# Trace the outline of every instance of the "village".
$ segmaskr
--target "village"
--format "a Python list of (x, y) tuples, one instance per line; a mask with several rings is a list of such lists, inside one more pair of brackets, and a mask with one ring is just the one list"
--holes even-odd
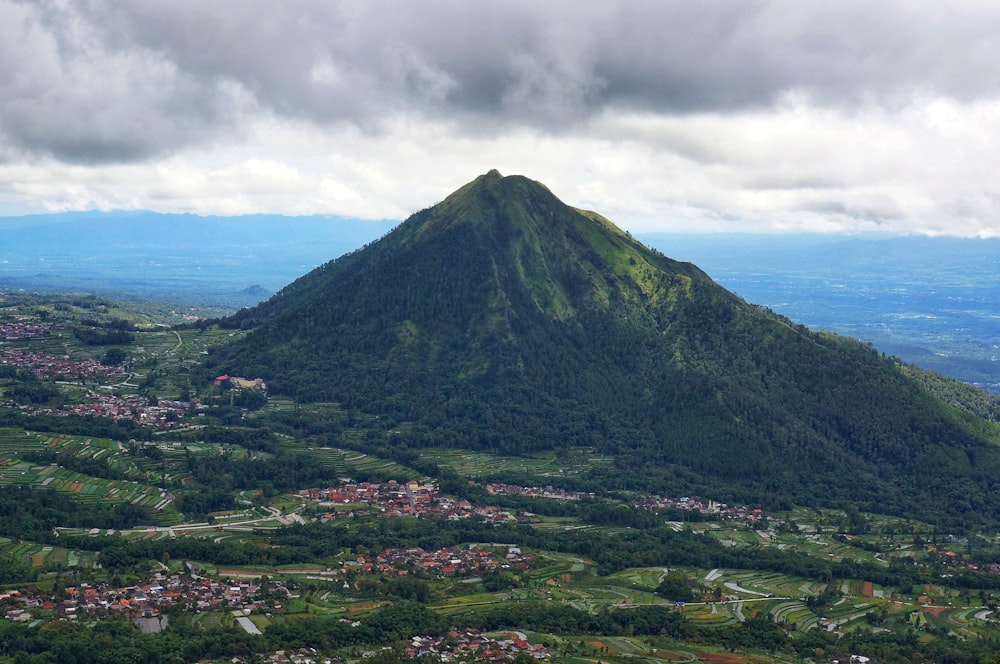
[(633, 506), (638, 508), (656, 512), (671, 509), (694, 511), (704, 515), (716, 515), (720, 518), (748, 521), (756, 521), (768, 518), (761, 509), (747, 507), (742, 505), (732, 506), (709, 499), (696, 496), (666, 497), (655, 495), (650, 495), (633, 502)]
[[(359, 505), (377, 507), (384, 516), (414, 516), (420, 518), (432, 518), (461, 519), (477, 516), (489, 522), (498, 523), (518, 520), (517, 516), (511, 512), (494, 506), (475, 507), (469, 501), (442, 496), (434, 483), (421, 483), (413, 480), (405, 484), (391, 480), (384, 483), (370, 483), (364, 482), (321, 489), (313, 488), (300, 491), (298, 496), (332, 507), (339, 505)], [(356, 515), (355, 510), (342, 509), (328, 512), (321, 517), (323, 522), (341, 518), (349, 518)]]
[(16, 348), (7, 348), (0, 352), (0, 365), (12, 367), (32, 373), (38, 379), (53, 379), (80, 380), (97, 377), (108, 379), (121, 378), (126, 375), (126, 370), (121, 366), (111, 366), (105, 365), (94, 359), (72, 360), (45, 353)]
[(579, 500), (585, 498), (595, 498), (594, 492), (586, 493), (549, 486), (541, 487), (528, 487), (502, 483), (487, 483), (482, 485), (486, 492), (492, 495), (513, 495), (560, 500)]
[[(436, 484), (426, 481), (422, 483), (414, 480), (404, 484), (391, 479), (384, 483), (352, 483), (322, 489), (312, 488), (298, 492), (299, 497), (333, 508), (319, 518), (323, 522), (356, 517), (360, 513), (352, 507), (335, 508), (339, 506), (361, 506), (376, 507), (383, 516), (414, 516), (420, 518), (464, 519), (475, 516), (493, 524), (528, 519), (530, 514), (511, 511), (495, 506), (475, 506), (467, 500), (440, 495)], [(776, 521), (760, 509), (742, 505), (731, 505), (696, 496), (669, 497), (653, 495), (639, 498), (631, 502), (635, 508), (656, 512), (672, 509), (696, 512), (723, 520), (737, 520), (747, 522)], [(543, 487), (523, 486), (499, 483), (488, 483), (481, 485), (488, 494), (498, 496), (515, 496), (573, 501), (595, 498), (595, 494), (574, 491), (547, 486)], [(469, 485), (476, 486), (477, 482), (469, 480)]]
[(413, 573), (433, 575), (441, 577), (481, 577), (485, 572), (514, 568), (520, 571), (528, 570), (533, 556), (522, 552), (520, 548), (515, 546), (499, 545), (508, 551), (502, 561), (489, 549), (474, 545), (462, 546), (452, 546), (428, 552), (418, 547), (403, 549), (387, 549), (382, 552), (360, 555), (342, 565), (341, 571), (365, 574), (380, 574), (399, 577)]
[(158, 430), (166, 430), (190, 427), (190, 423), (180, 420), (190, 411), (191, 402), (171, 400), (153, 400), (139, 395), (119, 396), (107, 394), (99, 394), (88, 391), (86, 399), (78, 403), (68, 404), (60, 408), (46, 407), (27, 404), (18, 406), (21, 411), (29, 415), (42, 415), (65, 416), (70, 415), (103, 417), (117, 421), (128, 420)]
[[(655, 512), (671, 509), (677, 509), (687, 511), (695, 511), (703, 515), (714, 515), (721, 519), (730, 519), (748, 521), (756, 521), (769, 518), (762, 510), (741, 505), (732, 506), (709, 499), (696, 496), (673, 497), (654, 495), (650, 495), (632, 501), (632, 505), (639, 509)], [(482, 484), (483, 489), (491, 495), (504, 495), (574, 501), (596, 498), (595, 492), (582, 492), (549, 486), (524, 486), (495, 482)], [(470, 481), (471, 486), (477, 484)]]
[(453, 629), (441, 636), (413, 636), (405, 650), (406, 655), (411, 658), (433, 656), (445, 662), (470, 656), (476, 661), (500, 662), (513, 660), (517, 655), (522, 654), (541, 660), (550, 657), (547, 649), (543, 644), (531, 645), (521, 633), (512, 633), (510, 639), (494, 639), (473, 628)]
[[(115, 587), (106, 583), (70, 587), (54, 592), (36, 592), (31, 589), (0, 592), (0, 609), (6, 619), (17, 622), (52, 619), (100, 618), (118, 615), (137, 620), (158, 617), (170, 607), (179, 607), (184, 610), (197, 610), (282, 611), (282, 602), (287, 600), (288, 591), (281, 583), (271, 582), (262, 585), (244, 580), (232, 583), (190, 575), (156, 573), (145, 583), (128, 587)], [(150, 625), (142, 624), (143, 629), (150, 629)]]
[[(64, 327), (64, 325), (40, 321), (31, 316), (15, 315), (13, 321), (0, 321), (0, 339), (13, 340), (18, 340), (46, 336), (53, 329)], [(0, 297), (5, 293), (0, 292)]]
[[(73, 586), (50, 592), (36, 592), (33, 588), (0, 592), (0, 615), (11, 622), (36, 624), (52, 621), (99, 620), (117, 616), (129, 619), (143, 632), (156, 633), (168, 628), (171, 609), (191, 611), (227, 611), (236, 617), (237, 624), (248, 633), (261, 634), (247, 616), (256, 613), (282, 613), (292, 593), (280, 582), (242, 580), (229, 582), (190, 575), (156, 573), (144, 583), (127, 587), (114, 587), (106, 583)], [(512, 661), (517, 655), (527, 655), (536, 659), (547, 659), (549, 654), (546, 646), (529, 644), (522, 633), (512, 633), (509, 638), (492, 638), (473, 628), (452, 628), (446, 634), (413, 636), (404, 650), (411, 657), (433, 655), (445, 662), (469, 655), (477, 661), (499, 662)], [(421, 549), (388, 550), (371, 558), (381, 563), (351, 561), (353, 566), (380, 572), (406, 574), (405, 566), (415, 565), (423, 570), (452, 575), (504, 566), (488, 550), (475, 547), (449, 547), (436, 552), (425, 552)], [(322, 657), (312, 647), (286, 651), (282, 650), (263, 656), (264, 662), (307, 664), (325, 662), (333, 664), (341, 661)], [(526, 568), (529, 557), (510, 547), (507, 560)], [(245, 661), (235, 657), (232, 662)]]

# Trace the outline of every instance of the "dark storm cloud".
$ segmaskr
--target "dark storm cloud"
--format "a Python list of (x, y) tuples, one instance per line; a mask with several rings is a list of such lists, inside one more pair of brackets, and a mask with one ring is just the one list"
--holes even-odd
[(818, 104), (848, 107), (858, 104), (903, 105), (915, 95), (944, 95), (965, 101), (1000, 93), (1000, 46), (995, 28), (1000, 11), (984, 3), (900, 1), (815, 3), (786, 0), (777, 2), (675, 1), (604, 3), (558, 2), (279, 2), (256, 0), (180, 0), (122, 3), (110, 1), (19, 3), (0, 0), (0, 142), (10, 148), (82, 163), (137, 160), (228, 137), (244, 128), (247, 118), (271, 116), (323, 124), (349, 122), (376, 132), (382, 119), (397, 113), (449, 120), (471, 132), (498, 131), (516, 124), (565, 133), (604, 110), (666, 114), (767, 109), (792, 92)]
[(228, 81), (213, 81), (196, 72), (182, 70), (163, 55), (135, 43), (126, 48), (109, 48), (106, 36), (90, 17), (59, 3), (0, 3), (0, 148), (23, 154), (49, 154), (68, 161), (83, 163), (133, 160), (172, 151), (210, 137), (221, 122), (233, 116), (239, 87)]

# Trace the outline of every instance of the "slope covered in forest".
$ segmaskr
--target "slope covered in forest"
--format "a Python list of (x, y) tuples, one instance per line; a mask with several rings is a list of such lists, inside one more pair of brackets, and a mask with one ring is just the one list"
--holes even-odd
[(264, 377), (273, 391), (304, 401), (331, 401), (375, 415), (397, 448), (447, 445), (515, 453), (582, 445), (615, 457), (617, 469), (601, 477), (609, 487), (704, 491), (723, 498), (821, 503), (851, 502), (876, 511), (1000, 515), (1000, 501), (990, 489), (1000, 470), (996, 425), (942, 401), (900, 369), (898, 362), (848, 338), (811, 331), (744, 301), (717, 285), (695, 266), (674, 261), (642, 245), (599, 215), (568, 207), (537, 181), (490, 171), (432, 207), (415, 214), (382, 239), (308, 273), (259, 306), (240, 312), (224, 324), (254, 329), (243, 341), (216, 349), (209, 359), (214, 370)]

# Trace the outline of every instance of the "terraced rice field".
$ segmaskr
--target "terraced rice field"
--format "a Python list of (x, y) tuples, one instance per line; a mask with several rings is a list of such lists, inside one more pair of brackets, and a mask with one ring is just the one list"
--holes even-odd
[(709, 626), (722, 626), (735, 623), (739, 621), (734, 611), (734, 605), (726, 603), (714, 603), (707, 605), (684, 607), (683, 612), (685, 617), (698, 625)]
[(307, 454), (323, 467), (331, 470), (340, 477), (353, 477), (358, 474), (392, 477), (400, 477), (408, 479), (419, 479), (419, 473), (396, 462), (354, 451), (327, 447), (315, 447), (305, 450)]
[(19, 456), (28, 452), (45, 450), (60, 454), (66, 454), (83, 458), (106, 461), (110, 465), (119, 460), (120, 454), (124, 449), (122, 444), (108, 439), (89, 437), (45, 434), (15, 429), (0, 429), (0, 458), (7, 456)]
[(816, 626), (820, 618), (801, 601), (793, 600), (778, 602), (770, 607), (770, 614), (775, 622), (785, 625), (795, 625), (798, 631), (804, 631)]
[(599, 456), (591, 450), (581, 449), (573, 450), (568, 454), (557, 457), (555, 453), (542, 453), (526, 457), (506, 457), (464, 450), (432, 449), (423, 450), (421, 455), (464, 476), (482, 478), (489, 478), (506, 474), (527, 475), (543, 478), (573, 476), (611, 463), (611, 458)]
[(34, 569), (69, 569), (76, 568), (89, 569), (93, 568), (99, 554), (91, 551), (75, 551), (56, 546), (43, 545), (32, 543), (15, 543), (7, 538), (0, 538), (0, 550), (28, 564)]
[(11, 429), (0, 429), (0, 484), (21, 484), (42, 486), (57, 491), (74, 494), (81, 502), (106, 502), (111, 503), (128, 502), (149, 509), (158, 523), (168, 525), (180, 522), (180, 516), (173, 504), (175, 498), (166, 489), (134, 481), (90, 477), (55, 465), (35, 465), (17, 458), (32, 451), (47, 450), (93, 460), (107, 459), (109, 469), (117, 467), (130, 471), (133, 476), (141, 476), (141, 471), (124, 452), (122, 444), (105, 439), (69, 436), (56, 436)]

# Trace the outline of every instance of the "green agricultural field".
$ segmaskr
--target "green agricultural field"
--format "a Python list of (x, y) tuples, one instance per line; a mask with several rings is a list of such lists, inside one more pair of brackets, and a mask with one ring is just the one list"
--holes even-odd
[[(182, 485), (186, 472), (182, 466), (187, 466), (183, 450), (172, 458), (169, 452), (162, 454), (164, 458), (155, 461), (144, 454), (142, 445), (134, 443), (126, 445), (120, 442), (102, 438), (81, 436), (44, 434), (14, 429), (0, 429), (0, 464), (30, 453), (46, 452), (58, 455), (62, 458), (69, 457), (106, 466), (108, 476), (136, 480), (146, 479), (153, 475), (165, 479), (174, 486)], [(36, 470), (43, 478), (51, 476), (51, 472)], [(161, 450), (169, 445), (160, 445)]]
[(434, 610), (444, 615), (452, 615), (461, 614), (471, 610), (480, 609), (495, 606), (506, 602), (507, 598), (505, 594), (499, 593), (480, 593), (482, 594), (467, 595), (451, 598), (442, 604), (435, 605)]
[(179, 522), (180, 516), (173, 504), (173, 497), (165, 490), (151, 485), (121, 480), (111, 480), (96, 478), (70, 471), (58, 466), (33, 466), (27, 463), (20, 462), (0, 467), (0, 484), (21, 484), (43, 486), (59, 492), (75, 495), (81, 502), (98, 501), (110, 503), (129, 502), (149, 509), (155, 521), (164, 526)]
[(297, 452), (307, 456), (317, 464), (330, 471), (340, 477), (354, 477), (360, 474), (366, 477), (394, 477), (404, 479), (419, 479), (420, 475), (414, 470), (401, 465), (393, 461), (355, 451), (329, 447), (311, 447)]
[(736, 615), (733, 611), (733, 604), (720, 602), (712, 602), (705, 604), (691, 604), (683, 606), (682, 613), (687, 619), (699, 625), (717, 627), (733, 624), (739, 622)]
[(557, 452), (540, 453), (523, 457), (506, 457), (494, 455), (484, 452), (476, 452), (465, 450), (431, 448), (421, 451), (421, 456), (443, 467), (449, 468), (463, 476), (481, 478), (496, 478), (508, 475), (547, 478), (574, 476), (610, 465), (613, 460), (609, 457), (600, 457), (590, 448), (574, 448), (566, 452)]
[(0, 551), (22, 561), (35, 569), (49, 570), (74, 569), (93, 569), (99, 553), (91, 551), (85, 551), (71, 550), (56, 546), (43, 545), (27, 542), (15, 544), (9, 540), (0, 541)]

